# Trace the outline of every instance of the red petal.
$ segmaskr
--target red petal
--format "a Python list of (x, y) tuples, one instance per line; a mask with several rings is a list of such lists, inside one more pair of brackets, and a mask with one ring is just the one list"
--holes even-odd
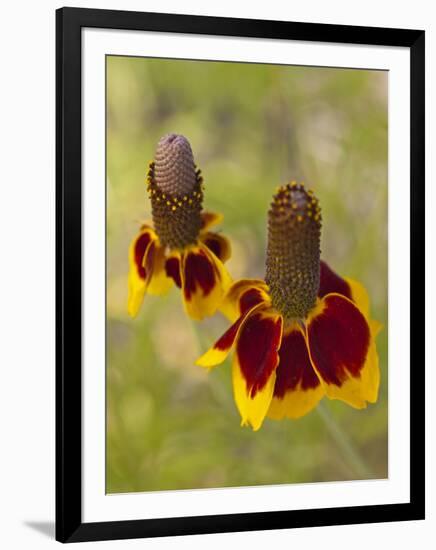
[(222, 246), (220, 241), (210, 236), (207, 236), (203, 241), (206, 246), (219, 258), (223, 257), (222, 256)]
[(152, 239), (151, 234), (147, 232), (141, 234), (137, 239), (134, 246), (134, 259), (139, 277), (145, 280), (146, 276), (146, 269), (143, 264), (144, 256), (146, 250)]
[(172, 278), (177, 286), (177, 287), (181, 288), (182, 284), (180, 270), (180, 262), (179, 258), (175, 257), (171, 257), (166, 260), (165, 265), (165, 269), (167, 276)]
[(231, 349), (245, 320), (256, 311), (260, 310), (261, 306), (260, 305), (249, 310), (238, 318), (230, 327), (215, 343), (209, 350), (198, 359), (196, 363), (201, 366), (208, 367), (218, 365), (224, 361)]
[(283, 335), (279, 353), (280, 360), (276, 372), (276, 380), (274, 392), (274, 396), (281, 398), (290, 390), (295, 390), (298, 385), (301, 390), (315, 389), (321, 383), (311, 364), (305, 339), (301, 331), (297, 329)]
[(320, 284), (318, 294), (319, 297), (322, 298), (330, 293), (337, 293), (342, 295), (352, 300), (352, 295), (350, 287), (348, 283), (342, 278), (338, 275), (323, 261), (321, 261), (320, 270)]
[[(223, 350), (229, 349), (233, 344), (239, 329), (242, 323), (244, 322), (248, 315), (250, 310), (256, 305), (259, 305), (263, 300), (254, 304), (244, 310), (241, 315), (219, 339), (214, 345), (213, 348)], [(256, 311), (262, 308), (255, 308)]]
[(152, 274), (154, 265), (154, 262), (156, 250), (156, 245), (154, 240), (153, 242), (151, 242), (146, 251), (146, 256), (143, 261), (144, 267), (144, 271), (147, 277), (150, 278)]
[(252, 288), (242, 294), (239, 300), (239, 307), (241, 315), (260, 303), (265, 302), (265, 296), (260, 289)]
[(280, 345), (282, 329), (282, 317), (278, 316), (266, 315), (262, 312), (255, 312), (253, 315), (249, 315), (241, 329), (238, 339), (236, 349), (242, 375), (246, 382), (248, 391), (253, 399), (257, 392), (263, 388), (274, 371), (278, 363), (278, 355), (277, 351)]
[(242, 323), (245, 319), (245, 315), (239, 318), (216, 342), (213, 347), (214, 349), (225, 350), (230, 349), (233, 344), (239, 329)]
[(370, 331), (364, 316), (352, 302), (341, 296), (332, 294), (323, 299), (323, 310), (308, 322), (308, 338), (311, 358), (315, 368), (325, 382), (339, 386), (350, 376), (359, 377), (367, 356), (370, 340)]
[(233, 283), (230, 287), (223, 302), (220, 307), (220, 309), (230, 320), (234, 321), (241, 315), (259, 303), (270, 304), (270, 300), (267, 291), (267, 287), (265, 281), (254, 279), (243, 279)]
[(218, 258), (224, 263), (230, 258), (231, 254), (231, 248), (230, 243), (227, 238), (220, 234), (212, 232), (206, 232), (201, 235), (201, 240), (206, 247)]
[(200, 286), (203, 292), (203, 296), (207, 296), (211, 292), (215, 285), (218, 274), (214, 268), (214, 266), (203, 250), (199, 249), (197, 252), (188, 252), (185, 259), (184, 270), (184, 292), (187, 300), (191, 300), (191, 295), (195, 293), (197, 286)]

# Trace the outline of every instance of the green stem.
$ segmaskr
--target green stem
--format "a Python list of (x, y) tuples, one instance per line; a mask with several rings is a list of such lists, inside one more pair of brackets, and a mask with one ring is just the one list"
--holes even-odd
[(324, 403), (320, 403), (316, 409), (322, 419), (329, 434), (339, 448), (342, 454), (346, 459), (350, 467), (358, 479), (368, 479), (373, 477), (372, 473), (360, 456), (353, 443), (346, 433), (340, 427), (328, 408)]

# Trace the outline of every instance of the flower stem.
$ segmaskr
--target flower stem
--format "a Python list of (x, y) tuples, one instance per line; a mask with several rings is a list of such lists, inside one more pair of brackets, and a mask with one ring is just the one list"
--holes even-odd
[(340, 427), (328, 408), (324, 403), (320, 403), (316, 410), (322, 419), (327, 430), (332, 439), (335, 441), (342, 454), (346, 459), (350, 467), (357, 479), (369, 479), (373, 477), (372, 473), (364, 461), (359, 454), (354, 444), (347, 434)]

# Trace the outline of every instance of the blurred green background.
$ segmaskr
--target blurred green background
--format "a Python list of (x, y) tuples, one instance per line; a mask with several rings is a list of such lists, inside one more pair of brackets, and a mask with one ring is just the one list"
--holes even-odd
[[(387, 97), (388, 76), (385, 72), (358, 70), (117, 57), (107, 57), (107, 489), (108, 493), (359, 479), (387, 477)], [(322, 256), (337, 272), (363, 281), (370, 293), (373, 315), (386, 326), (378, 338), (381, 370), (380, 401), (360, 412), (344, 404), (324, 399), (320, 406), (300, 420), (266, 421), (258, 433), (242, 427), (232, 396), (229, 360), (209, 374), (193, 363), (229, 325), (220, 314), (200, 324), (186, 318), (177, 289), (164, 298), (146, 297), (139, 316), (131, 321), (126, 310), (129, 242), (136, 233), (140, 222), (151, 217), (145, 190), (145, 175), (159, 138), (167, 132), (182, 133), (190, 140), (196, 161), (205, 176), (205, 208), (224, 213), (223, 231), (232, 239), (233, 256), (228, 266), (234, 278), (264, 276), (266, 213), (275, 187), (296, 177), (314, 189), (323, 210)]]

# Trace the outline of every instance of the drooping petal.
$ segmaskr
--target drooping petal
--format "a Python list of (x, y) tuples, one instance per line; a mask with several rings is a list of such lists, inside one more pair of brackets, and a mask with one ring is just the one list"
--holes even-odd
[(217, 213), (203, 210), (201, 214), (201, 218), (202, 222), (201, 231), (205, 232), (209, 230), (209, 228), (222, 222), (223, 218), (223, 216), (221, 213)]
[(309, 351), (312, 364), (322, 383), (329, 398), (341, 400), (356, 408), (365, 408), (368, 402), (376, 402), (379, 384), (379, 374), (378, 357), (374, 337), (365, 317), (352, 301), (339, 294), (328, 294), (321, 301), (310, 316), (307, 323), (307, 335)]
[(148, 227), (144, 227), (139, 234), (132, 241), (129, 248), (129, 265), (128, 288), (128, 314), (134, 318), (137, 314), (142, 303), (151, 275), (154, 252), (154, 244), (157, 238), (153, 230)]
[(298, 418), (305, 415), (313, 409), (324, 395), (325, 391), (311, 364), (305, 337), (301, 328), (295, 323), (284, 331), (279, 352), (279, 362), (276, 372), (276, 379), (273, 397), (268, 413), (268, 417), (278, 420), (285, 418)]
[(207, 232), (201, 234), (201, 241), (224, 263), (230, 258), (231, 254), (231, 248), (230, 241), (225, 237), (223, 235), (211, 232)]
[(180, 288), (182, 287), (181, 270), (181, 258), (180, 253), (176, 252), (172, 252), (166, 260), (165, 266), (166, 274), (168, 277), (172, 278), (177, 287)]
[(245, 311), (215, 343), (211, 348), (196, 361), (197, 365), (209, 368), (221, 364), (226, 358), (230, 352), (242, 327), (245, 320), (253, 313), (262, 307), (262, 304), (258, 304), (246, 311)]
[(173, 280), (167, 275), (166, 268), (166, 262), (165, 249), (161, 246), (157, 240), (152, 244), (153, 248), (152, 255), (153, 259), (150, 263), (151, 267), (150, 276), (146, 290), (147, 294), (159, 296), (166, 294), (173, 285)]
[(228, 290), (219, 309), (226, 317), (232, 321), (238, 319), (240, 315), (255, 305), (261, 303), (270, 304), (270, 299), (267, 292), (268, 288), (264, 281), (255, 279), (242, 279), (232, 284)]
[(333, 271), (326, 262), (321, 261), (320, 266), (320, 284), (318, 294), (319, 298), (322, 298), (328, 294), (333, 293), (338, 293), (350, 299), (354, 302), (367, 319), (369, 316), (369, 296), (364, 286), (359, 282), (353, 279), (346, 277), (343, 278)]
[(187, 313), (191, 318), (199, 320), (214, 313), (220, 305), (230, 283), (230, 277), (222, 263), (204, 244), (200, 243), (182, 252), (181, 278), (183, 295), (185, 308)]
[(367, 291), (365, 287), (359, 282), (353, 279), (346, 277), (345, 280), (349, 286), (351, 295), (351, 299), (357, 306), (367, 319), (369, 319), (370, 311), (370, 305), (369, 296)]
[(318, 297), (322, 298), (326, 295), (331, 293), (335, 293), (340, 294), (352, 300), (351, 292), (350, 288), (346, 280), (345, 280), (332, 270), (326, 262), (322, 261), (320, 263), (320, 281), (318, 293)]
[(283, 321), (280, 315), (266, 312), (262, 310), (248, 315), (239, 332), (236, 344), (236, 351), (234, 357), (232, 371), (234, 397), (241, 416), (241, 425), (251, 425), (254, 430), (258, 430), (261, 426), (270, 405), (273, 394), (276, 376), (275, 371), (279, 361), (278, 350), (281, 342)]

